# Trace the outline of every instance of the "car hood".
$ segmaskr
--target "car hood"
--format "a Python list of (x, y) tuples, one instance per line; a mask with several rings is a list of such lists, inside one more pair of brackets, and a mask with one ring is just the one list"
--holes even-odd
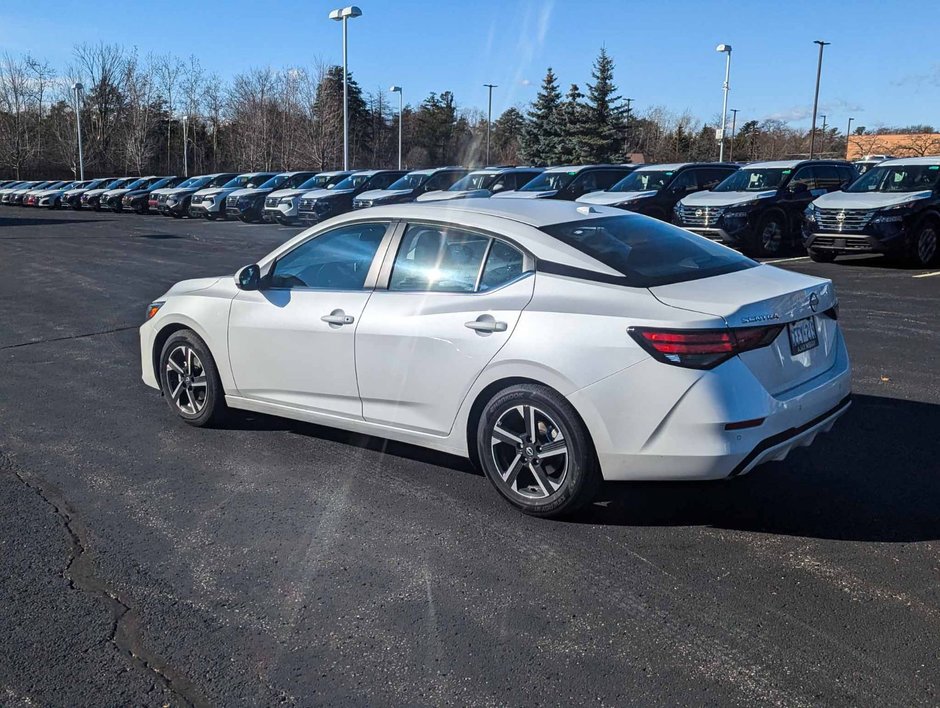
[(108, 191), (107, 189), (98, 188), (84, 191), (86, 195), (93, 196), (97, 196), (103, 194)]
[(339, 190), (322, 188), (303, 192), (300, 196), (303, 199), (323, 199), (328, 198), (334, 195), (348, 195), (352, 194), (356, 191), (352, 189)]
[(177, 189), (177, 188), (164, 187), (150, 191), (150, 194), (154, 195), (167, 194), (171, 193)]
[(394, 190), (384, 189), (382, 190), (371, 190), (361, 193), (357, 198), (364, 200), (379, 201), (387, 199), (391, 199), (397, 197), (403, 197), (412, 194), (414, 190), (405, 189), (401, 190)]
[(928, 191), (897, 193), (861, 193), (833, 192), (819, 197), (813, 203), (817, 208), (834, 209), (879, 209), (925, 198), (932, 196), (932, 191)]
[(102, 196), (105, 196), (109, 198), (117, 196), (122, 196), (130, 191), (126, 189), (115, 189), (113, 190), (107, 190), (103, 192)]
[(495, 194), (492, 198), (509, 198), (526, 199), (549, 198), (557, 194), (559, 190), (531, 191), (522, 191), (510, 190)]
[(268, 194), (268, 198), (280, 198), (300, 196), (305, 192), (302, 190), (292, 188), (290, 189), (281, 189), (273, 191)]
[(233, 196), (240, 197), (247, 196), (264, 195), (269, 194), (271, 190), (255, 188), (241, 188), (231, 191), (228, 195), (229, 197)]
[(415, 200), (419, 202), (448, 200), (470, 198), (486, 198), (492, 195), (491, 191), (484, 189), (475, 189), (473, 190), (460, 190), (456, 191), (446, 190), (440, 190), (424, 193)]
[(583, 203), (601, 205), (611, 205), (631, 202), (655, 196), (658, 192), (654, 190), (634, 192), (620, 192), (598, 191), (589, 193), (578, 198), (576, 202)]
[(239, 188), (222, 188), (215, 187), (211, 188), (204, 188), (195, 192), (194, 194), (202, 196), (210, 196), (214, 197), (218, 195), (228, 195), (236, 191)]
[(719, 207), (733, 206), (758, 199), (771, 198), (777, 195), (777, 190), (725, 192), (709, 191), (699, 191), (682, 198), (681, 203), (686, 206)]
[(226, 277), (224, 276), (211, 277), (192, 279), (181, 281), (173, 285), (162, 297), (183, 295), (206, 289), (217, 283)]

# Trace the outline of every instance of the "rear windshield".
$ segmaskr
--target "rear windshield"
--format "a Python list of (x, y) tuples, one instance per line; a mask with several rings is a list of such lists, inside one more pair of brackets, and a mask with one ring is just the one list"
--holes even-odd
[(710, 277), (755, 267), (757, 263), (739, 253), (664, 222), (630, 214), (544, 226), (541, 230), (612, 268), (623, 275), (623, 284), (638, 287), (650, 287)]

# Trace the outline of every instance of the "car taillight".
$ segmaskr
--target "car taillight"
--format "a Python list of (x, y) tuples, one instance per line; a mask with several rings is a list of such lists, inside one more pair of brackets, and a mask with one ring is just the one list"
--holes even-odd
[(770, 326), (700, 330), (671, 330), (654, 328), (632, 327), (627, 330), (634, 340), (657, 360), (668, 364), (697, 369), (710, 369), (743, 352), (770, 345), (783, 329), (783, 324)]

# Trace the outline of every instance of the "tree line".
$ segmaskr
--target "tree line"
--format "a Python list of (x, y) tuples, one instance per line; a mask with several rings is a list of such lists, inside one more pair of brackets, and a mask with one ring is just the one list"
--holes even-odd
[[(76, 103), (71, 87), (79, 81), (84, 87), (80, 109), (86, 175), (182, 174), (185, 149), (190, 174), (237, 170), (334, 169), (342, 165), (342, 68), (317, 61), (312, 67), (258, 68), (225, 79), (203, 70), (196, 56), (141, 55), (118, 44), (77, 44), (70, 65), (60, 71), (33, 55), (0, 57), (0, 177), (70, 177), (78, 174)], [(613, 58), (601, 48), (584, 91), (574, 82), (563, 95), (556, 74), (549, 68), (531, 105), (510, 107), (492, 121), (490, 164), (578, 164), (627, 161), (637, 157), (656, 162), (717, 159), (716, 119), (708, 121), (653, 105), (639, 113), (617, 93)], [(418, 104), (405, 106), (401, 114), (405, 167), (413, 168), (453, 164), (485, 164), (486, 115), (476, 108), (459, 106), (452, 91), (432, 92)], [(350, 158), (352, 167), (394, 167), (398, 160), (399, 112), (397, 102), (383, 88), (368, 92), (349, 76)], [(738, 127), (730, 153), (736, 160), (774, 159), (808, 152), (809, 133), (773, 120), (747, 120)], [(845, 142), (835, 127), (816, 135), (822, 153), (844, 154)]]

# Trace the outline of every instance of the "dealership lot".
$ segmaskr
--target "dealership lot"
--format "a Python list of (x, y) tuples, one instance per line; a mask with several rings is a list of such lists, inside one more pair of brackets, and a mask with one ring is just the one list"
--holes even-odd
[(834, 279), (855, 373), (856, 404), (827, 437), (734, 483), (610, 485), (591, 509), (566, 523), (527, 518), (501, 503), (483, 478), (460, 460), (418, 449), (278, 419), (241, 415), (225, 430), (198, 431), (177, 422), (156, 393), (140, 384), (136, 331), (147, 304), (179, 279), (233, 272), (300, 231), (296, 228), (93, 213), (4, 211), (0, 216), (0, 354), (0, 603), (11, 610), (0, 617), (0, 703), (191, 705), (246, 703), (498, 704), (595, 702), (609, 704), (935, 704), (938, 700), (940, 484), (937, 459), (940, 406), (940, 273), (897, 268), (871, 256), (822, 265), (797, 256), (779, 259), (778, 266)]

